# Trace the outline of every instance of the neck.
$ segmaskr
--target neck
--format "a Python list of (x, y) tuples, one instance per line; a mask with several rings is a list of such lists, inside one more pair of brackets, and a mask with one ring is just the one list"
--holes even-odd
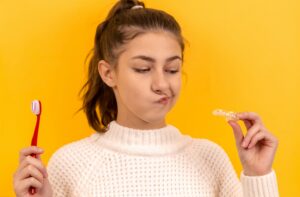
[(159, 129), (167, 126), (165, 119), (154, 122), (148, 122), (144, 120), (140, 119), (132, 119), (122, 118), (118, 116), (116, 120), (116, 123), (125, 127), (142, 130), (155, 129)]
[(144, 129), (129, 127), (122, 125), (115, 121), (113, 121), (108, 125), (108, 129), (105, 133), (99, 134), (101, 135), (99, 143), (100, 144), (115, 150), (119, 152), (124, 152), (130, 154), (137, 154), (148, 155), (163, 154), (172, 153), (176, 152), (188, 143), (189, 143), (191, 138), (187, 136), (182, 135), (180, 131), (175, 127), (169, 124), (163, 127), (158, 128), (154, 129)]

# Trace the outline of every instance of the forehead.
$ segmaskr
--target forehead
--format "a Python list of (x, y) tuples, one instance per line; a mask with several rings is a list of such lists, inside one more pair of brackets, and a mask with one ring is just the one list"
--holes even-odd
[(129, 58), (133, 56), (140, 55), (144, 55), (159, 59), (163, 58), (163, 59), (167, 57), (176, 55), (181, 57), (181, 55), (182, 51), (179, 43), (174, 34), (171, 33), (166, 31), (159, 31), (157, 32), (150, 32), (144, 33), (136, 37), (130, 41), (126, 44), (124, 49), (123, 56), (125, 56)]

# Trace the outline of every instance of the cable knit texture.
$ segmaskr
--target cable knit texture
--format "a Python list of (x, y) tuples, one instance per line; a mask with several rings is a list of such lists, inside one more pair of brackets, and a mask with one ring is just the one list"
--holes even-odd
[(245, 176), (242, 171), (239, 179), (226, 152), (217, 144), (207, 139), (193, 138), (188, 135), (184, 135), (175, 127), (169, 124), (163, 128), (148, 130), (142, 130), (125, 127), (112, 120), (106, 133), (95, 133), (86, 138), (63, 146), (52, 155), (47, 166), (50, 180), (55, 197), (67, 196), (86, 197), (91, 196), (100, 197), (120, 196), (133, 197), (137, 196), (142, 197), (158, 196), (205, 197), (279, 197), (276, 175), (274, 170), (268, 174), (261, 176)]

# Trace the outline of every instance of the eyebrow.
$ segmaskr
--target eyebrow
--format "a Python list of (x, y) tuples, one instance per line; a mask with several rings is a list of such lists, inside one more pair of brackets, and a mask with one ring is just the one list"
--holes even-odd
[[(140, 59), (153, 63), (157, 61), (153, 58), (148, 56), (142, 55), (137, 55), (139, 56), (135, 56), (130, 59)], [(182, 58), (176, 55), (177, 56), (174, 56), (167, 58), (165, 62), (170, 62), (176, 59), (178, 59), (182, 61)]]

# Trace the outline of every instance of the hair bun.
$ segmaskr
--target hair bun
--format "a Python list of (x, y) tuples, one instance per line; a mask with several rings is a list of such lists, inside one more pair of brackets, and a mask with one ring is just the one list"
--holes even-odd
[(145, 7), (143, 2), (142, 2), (135, 0), (120, 0), (120, 4), (129, 9), (130, 9), (135, 6), (142, 6), (143, 8)]

